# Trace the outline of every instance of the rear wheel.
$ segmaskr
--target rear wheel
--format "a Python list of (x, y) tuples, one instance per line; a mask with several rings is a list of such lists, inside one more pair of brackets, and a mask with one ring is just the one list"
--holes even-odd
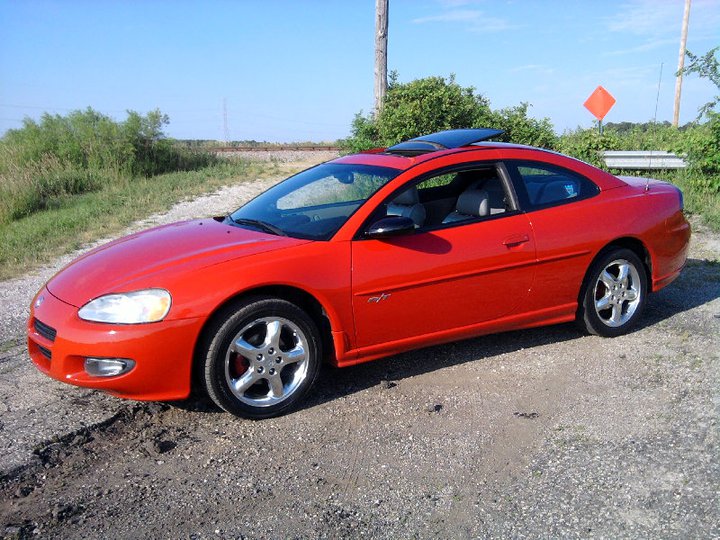
[(578, 321), (590, 333), (607, 337), (613, 337), (626, 333), (635, 325), (643, 310), (648, 290), (647, 276), (642, 262), (633, 251), (626, 249), (612, 249), (597, 259), (589, 271), (582, 297), (581, 309), (578, 314)]
[(219, 406), (228, 412), (242, 417), (258, 419), (281, 415), (293, 409), (303, 398), (317, 377), (321, 356), (319, 335), (315, 324), (305, 312), (292, 303), (276, 298), (257, 298), (247, 301), (226, 313), (210, 331), (205, 351), (204, 383), (209, 397)]

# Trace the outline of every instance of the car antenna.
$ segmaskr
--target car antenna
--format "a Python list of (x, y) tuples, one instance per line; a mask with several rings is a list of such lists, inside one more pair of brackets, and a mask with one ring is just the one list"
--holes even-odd
[[(657, 115), (659, 99), (662, 77), (664, 62), (661, 62), (660, 69), (659, 77), (656, 96), (656, 102), (652, 128), (653, 139), (654, 139), (657, 131)], [(650, 188), (650, 179), (649, 176), (646, 180), (645, 188), (645, 192), (648, 192)], [(650, 164), (651, 164), (652, 157), (652, 153), (651, 151)]]

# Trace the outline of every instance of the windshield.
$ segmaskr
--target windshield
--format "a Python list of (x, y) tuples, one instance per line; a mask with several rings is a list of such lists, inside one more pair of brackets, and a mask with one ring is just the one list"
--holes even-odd
[(237, 225), (295, 237), (322, 240), (330, 239), (355, 211), (362, 204), (374, 193), (399, 173), (397, 169), (365, 165), (325, 163), (295, 175), (266, 191), (228, 216)]

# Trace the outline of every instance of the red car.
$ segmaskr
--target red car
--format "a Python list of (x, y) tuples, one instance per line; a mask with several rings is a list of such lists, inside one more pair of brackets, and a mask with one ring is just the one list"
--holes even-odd
[(439, 132), (383, 149), (342, 157), (306, 170), (269, 189), (228, 216), (167, 225), (119, 239), (83, 255), (52, 278), (33, 300), (28, 326), (29, 354), (39, 370), (58, 380), (137, 400), (177, 400), (187, 398), (193, 388), (201, 389), (224, 410), (243, 417), (262, 418), (283, 414), (298, 404), (316, 379), (322, 360), (343, 367), (417, 348), (484, 334), (577, 320), (586, 331), (608, 337), (625, 333), (638, 321), (648, 294), (666, 286), (678, 276), (686, 260), (690, 228), (683, 214), (683, 196), (676, 187), (660, 181), (617, 177), (575, 159), (537, 148), (483, 141), (502, 133), (496, 130), (470, 129)]

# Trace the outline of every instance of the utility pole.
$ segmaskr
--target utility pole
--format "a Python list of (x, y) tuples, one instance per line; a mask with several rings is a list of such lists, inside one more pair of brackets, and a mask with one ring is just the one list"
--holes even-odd
[(375, 109), (375, 115), (378, 116), (382, 109), (383, 103), (387, 90), (387, 50), (388, 28), (388, 8), (389, 0), (376, 0), (376, 17), (375, 50), (374, 85)]
[(679, 122), (680, 102), (681, 98), (682, 78), (682, 71), (684, 67), (684, 62), (686, 51), (686, 47), (691, 0), (685, 0), (685, 3), (681, 35), (681, 39), (677, 74), (675, 90), (673, 120), (672, 125), (678, 128)]

